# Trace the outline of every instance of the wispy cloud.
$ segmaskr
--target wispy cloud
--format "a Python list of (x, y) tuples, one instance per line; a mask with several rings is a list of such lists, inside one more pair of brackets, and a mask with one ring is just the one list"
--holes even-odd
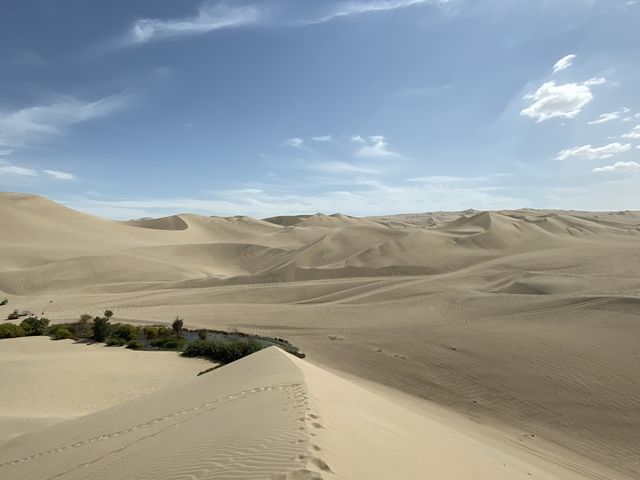
[(601, 167), (597, 167), (593, 169), (593, 172), (599, 173), (614, 172), (640, 172), (640, 163), (633, 161), (627, 162), (617, 162), (612, 165), (609, 165)]
[(0, 160), (0, 176), (7, 175), (26, 176), (33, 177), (38, 175), (36, 170), (31, 169), (18, 166), (6, 161)]
[(561, 161), (574, 157), (589, 160), (604, 159), (609, 158), (617, 154), (623, 153), (631, 149), (631, 144), (623, 144), (616, 142), (599, 147), (593, 147), (589, 144), (568, 149), (561, 150), (555, 158), (556, 160)]
[(633, 139), (640, 139), (640, 125), (636, 125), (631, 131), (621, 136), (622, 138)]
[(11, 155), (16, 151), (13, 149), (2, 149), (4, 150), (0, 150), (0, 156), (7, 156)]
[(401, 156), (397, 153), (388, 149), (388, 144), (383, 135), (365, 136), (356, 135), (356, 136), (351, 137), (351, 141), (362, 146), (357, 150), (356, 155), (360, 157), (397, 157)]
[(617, 111), (600, 114), (599, 118), (597, 120), (589, 121), (588, 124), (590, 125), (594, 125), (606, 123), (620, 118), (623, 115), (628, 114), (631, 110), (628, 108), (624, 107)]
[(594, 78), (582, 83), (575, 83), (557, 84), (553, 80), (545, 83), (536, 90), (536, 92), (525, 95), (524, 99), (532, 102), (529, 106), (521, 110), (520, 114), (533, 119), (538, 123), (544, 121), (554, 118), (566, 118), (571, 119), (576, 117), (581, 111), (583, 107), (593, 100), (592, 86), (601, 85), (607, 81), (603, 78)]
[(327, 161), (323, 162), (311, 163), (308, 168), (312, 170), (333, 174), (342, 174), (346, 173), (375, 175), (380, 173), (380, 170), (366, 165), (361, 165), (338, 161)]
[(318, 142), (329, 142), (333, 141), (333, 139), (330, 134), (329, 136), (328, 134), (326, 135), (316, 136), (312, 137), (312, 140)]
[(281, 145), (287, 147), (299, 147), (304, 144), (304, 140), (300, 138), (296, 137), (294, 137), (284, 141)]
[(45, 105), (34, 106), (12, 111), (0, 111), (0, 146), (21, 147), (45, 137), (62, 133), (65, 127), (105, 116), (122, 109), (128, 103), (129, 95), (125, 92), (89, 102), (82, 101), (71, 97), (65, 97), (57, 102)]
[(74, 180), (76, 177), (72, 174), (71, 173), (54, 170), (43, 170), (44, 173), (56, 179), (61, 180)]
[(554, 64), (553, 68), (553, 72), (556, 73), (565, 69), (569, 68), (577, 57), (575, 54), (569, 54), (559, 60)]
[(179, 19), (156, 19), (146, 18), (137, 20), (131, 28), (123, 43), (128, 44), (140, 44), (167, 38), (202, 34), (221, 29), (237, 27), (258, 23), (265, 12), (254, 6), (231, 6), (223, 2), (206, 1), (200, 7), (196, 15)]
[(332, 5), (330, 9), (324, 13), (312, 19), (296, 21), (296, 23), (302, 26), (327, 22), (338, 18), (364, 14), (368, 13), (388, 11), (420, 5), (429, 4), (447, 4), (449, 0), (357, 0), (342, 2)]

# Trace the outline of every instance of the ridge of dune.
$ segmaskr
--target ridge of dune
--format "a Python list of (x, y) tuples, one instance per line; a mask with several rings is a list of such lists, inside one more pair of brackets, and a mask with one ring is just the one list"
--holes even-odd
[(109, 478), (164, 479), (187, 475), (202, 479), (225, 478), (259, 478), (285, 480), (368, 479), (481, 478), (505, 480), (533, 477), (544, 480), (558, 478), (575, 480), (589, 477), (572, 470), (572, 464), (561, 465), (512, 447), (496, 439), (486, 443), (442, 417), (379, 394), (277, 349), (271, 347), (210, 373), (89, 415), (17, 437), (4, 444), (0, 454), (0, 476), (15, 480)]
[(178, 215), (172, 215), (172, 216), (157, 218), (149, 218), (134, 220), (130, 220), (124, 223), (128, 225), (145, 228), (160, 230), (185, 230), (190, 226)]

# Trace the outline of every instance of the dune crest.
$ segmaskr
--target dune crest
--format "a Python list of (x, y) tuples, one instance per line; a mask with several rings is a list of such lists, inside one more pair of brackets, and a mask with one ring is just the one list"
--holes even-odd
[(418, 410), (412, 410), (272, 347), (192, 380), (178, 388), (170, 387), (112, 408), (19, 437), (5, 444), (0, 453), (0, 475), (4, 478), (37, 480), (47, 478), (80, 479), (136, 478), (143, 479), (179, 478), (186, 475), (202, 479), (224, 478), (305, 479), (376, 479), (471, 478), (481, 470), (483, 478), (518, 479), (529, 475), (541, 479), (563, 478), (572, 479), (586, 478), (570, 469), (516, 450), (502, 450), (479, 441), (443, 421), (438, 421)]

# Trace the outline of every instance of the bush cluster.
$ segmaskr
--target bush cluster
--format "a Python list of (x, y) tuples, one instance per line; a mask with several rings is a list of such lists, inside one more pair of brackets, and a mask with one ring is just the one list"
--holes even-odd
[(141, 342), (136, 340), (132, 340), (128, 342), (126, 348), (135, 350), (139, 350), (144, 348), (144, 344)]
[(155, 347), (171, 350), (177, 350), (182, 349), (187, 342), (184, 338), (179, 338), (170, 337), (166, 338), (159, 338), (155, 340), (151, 341), (151, 345)]
[(52, 337), (55, 340), (67, 339), (73, 337), (73, 332), (65, 325), (54, 325), (48, 329), (48, 335)]
[(120, 338), (128, 342), (129, 341), (136, 339), (139, 337), (140, 332), (139, 328), (129, 324), (114, 324), (111, 329), (111, 336)]
[(187, 346), (182, 355), (188, 357), (203, 357), (215, 361), (223, 363), (229, 363), (256, 352), (264, 348), (262, 343), (252, 339), (243, 339), (232, 341), (204, 340), (194, 341)]
[(25, 332), (21, 326), (11, 323), (4, 323), (0, 325), (0, 339), (11, 338), (15, 338), (25, 336)]
[(22, 321), (20, 325), (24, 331), (25, 335), (30, 336), (36, 336), (45, 334), (47, 330), (49, 324), (49, 320), (45, 318), (38, 318), (33, 316), (29, 317)]

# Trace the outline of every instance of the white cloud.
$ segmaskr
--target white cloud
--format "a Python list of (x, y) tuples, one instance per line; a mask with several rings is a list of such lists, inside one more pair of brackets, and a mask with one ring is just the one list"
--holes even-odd
[(333, 138), (330, 136), (332, 135), (324, 135), (320, 136), (315, 136), (311, 139), (317, 142), (329, 142), (333, 141)]
[(68, 97), (58, 102), (46, 105), (29, 107), (13, 111), (0, 111), (0, 146), (8, 146), (12, 147), (23, 146), (31, 142), (39, 140), (43, 137), (60, 134), (64, 127), (108, 115), (123, 108), (127, 102), (129, 96), (123, 93), (110, 96), (91, 102), (86, 102)]
[(301, 146), (304, 142), (304, 140), (300, 138), (296, 137), (294, 137), (284, 141), (281, 146), (293, 147), (297, 147)]
[(59, 180), (74, 180), (76, 177), (72, 174), (67, 172), (63, 172), (54, 170), (43, 170), (43, 172), (52, 177)]
[(557, 160), (562, 161), (572, 157), (580, 158), (589, 160), (604, 159), (609, 158), (617, 154), (631, 150), (631, 144), (623, 144), (616, 142), (599, 147), (593, 147), (589, 144), (568, 149), (561, 150), (555, 158)]
[(13, 149), (3, 149), (5, 150), (0, 150), (0, 156), (7, 156), (11, 155), (16, 151)]
[(640, 125), (636, 125), (630, 132), (622, 135), (621, 137), (623, 138), (636, 139), (640, 139)]
[(181, 19), (170, 19), (166, 20), (154, 19), (140, 19), (135, 22), (130, 31), (125, 43), (130, 44), (139, 44), (161, 39), (172, 37), (202, 34), (224, 28), (237, 27), (257, 23), (261, 17), (261, 12), (253, 6), (240, 6), (236, 7), (228, 6), (222, 3), (214, 3), (210, 1), (206, 1), (195, 16)]
[(357, 156), (364, 157), (399, 157), (399, 154), (388, 149), (388, 145), (383, 135), (377, 135), (364, 137), (359, 135), (351, 137), (352, 142), (357, 143), (362, 145), (356, 153)]
[(340, 161), (327, 161), (325, 162), (320, 162), (309, 165), (310, 169), (327, 173), (336, 174), (346, 173), (363, 174), (368, 174), (372, 175), (379, 174), (381, 170), (364, 165), (356, 165)]
[(554, 64), (553, 68), (553, 72), (556, 73), (560, 71), (564, 70), (571, 66), (574, 60), (577, 56), (574, 54), (569, 54), (559, 60)]
[(28, 176), (37, 176), (37, 171), (30, 169), (22, 167), (17, 166), (5, 161), (0, 160), (0, 176), (5, 175)]
[(521, 111), (520, 114), (535, 119), (537, 123), (554, 118), (573, 118), (578, 115), (583, 107), (593, 99), (593, 94), (589, 86), (600, 85), (604, 79), (593, 79), (589, 81), (581, 84), (576, 83), (558, 84), (554, 81), (545, 82), (535, 93), (528, 94), (523, 98), (532, 102), (529, 106)]
[(314, 19), (301, 21), (297, 23), (302, 26), (306, 25), (322, 23), (338, 18), (364, 14), (374, 12), (389, 11), (418, 5), (429, 4), (445, 4), (450, 0), (355, 0), (353, 1), (347, 1), (336, 4), (330, 11)]
[(430, 184), (446, 184), (466, 182), (483, 182), (488, 180), (490, 178), (484, 176), (478, 177), (463, 177), (443, 175), (432, 175), (428, 176), (408, 178), (407, 181), (412, 182)]
[[(589, 121), (588, 124), (591, 125), (601, 124), (618, 119), (623, 115), (629, 113), (630, 109), (624, 107), (617, 111), (600, 114), (599, 118), (597, 120)], [(622, 121), (627, 121), (626, 118)]]
[(591, 86), (597, 86), (605, 84), (607, 82), (606, 78), (602, 77), (594, 77), (584, 82), (584, 85)]
[(640, 163), (633, 161), (627, 162), (617, 162), (612, 165), (608, 165), (603, 167), (597, 167), (593, 169), (593, 172), (599, 173), (606, 172), (615, 172), (619, 171), (624, 172), (640, 172)]

